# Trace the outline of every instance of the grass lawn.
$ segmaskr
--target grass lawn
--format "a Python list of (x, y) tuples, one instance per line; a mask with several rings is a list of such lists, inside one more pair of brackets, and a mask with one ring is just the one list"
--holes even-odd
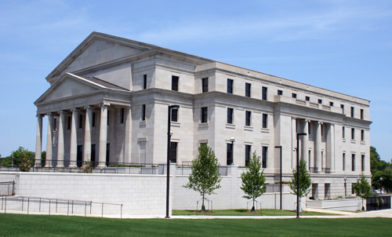
[(111, 219), (78, 217), (56, 216), (47, 216), (0, 214), (0, 236), (229, 236), (347, 236), (390, 236), (391, 232), (392, 219), (375, 218), (371, 219), (280, 219), (276, 220), (268, 219), (264, 220), (244, 219), (213, 219), (207, 220), (173, 219)]
[[(254, 213), (247, 211), (249, 210), (243, 209), (228, 209), (224, 210), (214, 210), (211, 212), (205, 212), (203, 213), (199, 211), (191, 210), (173, 210), (172, 213), (174, 215), (201, 215), (222, 216), (294, 216), (296, 215), (296, 211), (287, 210), (271, 209), (262, 209), (261, 212), (258, 210)], [(301, 212), (300, 215), (328, 215), (330, 214), (315, 212)]]

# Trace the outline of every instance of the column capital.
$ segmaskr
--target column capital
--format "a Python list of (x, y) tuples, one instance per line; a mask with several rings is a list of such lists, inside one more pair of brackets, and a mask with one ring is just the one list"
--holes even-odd
[(320, 125), (324, 124), (324, 122), (322, 121), (318, 121), (316, 122)]
[(105, 101), (103, 102), (102, 102), (100, 106), (102, 107), (100, 108), (105, 107), (109, 107), (110, 105), (110, 103)]

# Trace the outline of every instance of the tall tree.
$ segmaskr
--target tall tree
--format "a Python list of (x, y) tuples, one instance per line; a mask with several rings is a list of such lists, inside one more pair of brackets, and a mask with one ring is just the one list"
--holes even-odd
[(372, 194), (371, 187), (366, 178), (362, 173), (361, 176), (361, 177), (353, 187), (354, 191), (357, 196), (361, 197), (362, 201), (362, 210), (366, 210), (365, 209), (363, 205), (363, 200), (366, 198), (371, 196)]
[[(299, 194), (298, 192), (299, 197), (303, 197), (305, 196), (309, 193), (311, 184), (311, 179), (309, 173), (306, 168), (306, 162), (304, 159), (300, 159), (299, 168)], [(289, 186), (292, 191), (296, 196), (297, 194), (297, 171), (295, 168), (293, 171), (293, 177), (291, 181)], [(299, 205), (300, 207), (300, 202)]]
[(247, 194), (242, 197), (244, 197), (248, 199), (252, 199), (252, 203), (253, 203), (251, 211), (255, 211), (255, 200), (263, 194), (266, 190), (265, 177), (263, 173), (263, 170), (261, 170), (261, 165), (260, 158), (256, 156), (256, 153), (253, 153), (253, 155), (249, 162), (247, 169), (247, 171), (241, 174), (242, 184), (241, 189)]
[(202, 203), (201, 210), (205, 212), (205, 195), (212, 195), (213, 191), (221, 187), (220, 184), (221, 178), (220, 178), (218, 161), (213, 151), (210, 147), (205, 144), (201, 144), (199, 148), (199, 153), (198, 158), (192, 161), (192, 172), (189, 177), (188, 182), (184, 187), (191, 189), (195, 191), (199, 192), (202, 197)]
[(16, 166), (17, 165), (20, 169), (22, 171), (29, 171), (31, 167), (34, 163), (34, 153), (22, 147), (19, 147), (17, 150), (12, 152), (10, 156)]

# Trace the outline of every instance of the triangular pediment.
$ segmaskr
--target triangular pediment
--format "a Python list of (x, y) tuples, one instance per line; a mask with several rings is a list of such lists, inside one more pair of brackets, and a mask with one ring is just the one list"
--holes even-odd
[(152, 48), (138, 42), (133, 42), (129, 40), (125, 41), (123, 39), (95, 32), (93, 32), (68, 56), (46, 77), (49, 82), (54, 82), (54, 79), (67, 72), (75, 72), (79, 70), (110, 62), (122, 58), (135, 56), (151, 49)]
[(93, 94), (105, 88), (100, 88), (100, 86), (83, 79), (79, 77), (67, 74), (64, 76), (50, 87), (35, 103), (36, 104), (48, 103), (52, 102), (66, 99), (70, 99)]

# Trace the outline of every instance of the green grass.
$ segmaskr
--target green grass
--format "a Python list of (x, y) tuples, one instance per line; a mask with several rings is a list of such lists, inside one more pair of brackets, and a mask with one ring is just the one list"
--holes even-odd
[[(297, 215), (295, 211), (288, 210), (270, 209), (262, 209), (260, 213), (259, 209), (257, 212), (253, 213), (245, 209), (227, 209), (225, 210), (214, 210), (211, 212), (203, 212), (192, 210), (173, 210), (172, 213), (174, 215), (201, 215), (222, 216), (292, 216)], [(301, 215), (328, 215), (330, 214), (315, 212), (301, 212), (300, 216)]]
[(361, 219), (247, 219), (205, 219), (201, 220), (179, 219), (109, 219), (61, 216), (45, 216), (0, 214), (0, 236), (117, 236), (230, 236), (344, 236), (391, 236), (391, 231), (392, 219), (377, 218)]

